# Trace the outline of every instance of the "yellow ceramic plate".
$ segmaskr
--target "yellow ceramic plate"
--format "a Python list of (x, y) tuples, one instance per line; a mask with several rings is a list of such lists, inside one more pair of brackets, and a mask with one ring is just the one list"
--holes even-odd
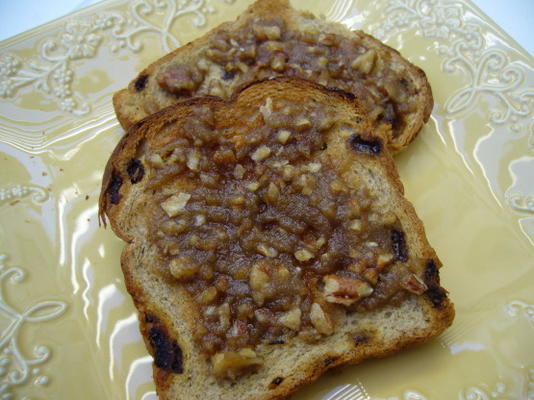
[[(142, 67), (165, 52), (200, 35), (218, 23), (236, 17), (250, 2), (243, 0), (110, 0), (0, 43), (0, 385), (0, 399), (154, 399), (150, 362), (139, 335), (135, 310), (125, 289), (119, 266), (119, 255), (123, 244), (108, 230), (98, 228), (97, 203), (103, 166), (123, 132), (114, 117), (110, 101), (112, 92), (123, 87)], [(368, 31), (389, 43), (426, 71), (436, 94), (433, 116), (416, 141), (397, 160), (408, 198), (413, 202), (443, 263), (442, 278), (456, 304), (457, 316), (453, 327), (437, 340), (384, 360), (378, 360), (332, 372), (296, 395), (294, 399), (431, 399), (534, 399), (534, 126), (533, 122), (534, 74), (532, 58), (468, 2), (437, 0), (341, 0), (337, 2), (294, 0), (294, 5)]]

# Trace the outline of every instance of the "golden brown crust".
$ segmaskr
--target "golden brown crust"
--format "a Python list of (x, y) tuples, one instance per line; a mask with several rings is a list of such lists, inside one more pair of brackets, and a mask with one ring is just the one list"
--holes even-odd
[[(195, 60), (201, 49), (207, 46), (215, 35), (223, 30), (232, 31), (237, 30), (253, 17), (265, 18), (280, 17), (294, 30), (302, 29), (301, 25), (310, 21), (321, 26), (324, 31), (340, 32), (344, 30), (340, 26), (317, 20), (309, 19), (309, 14), (299, 13), (292, 9), (287, 0), (258, 0), (233, 22), (227, 22), (222, 24), (203, 36), (183, 46), (164, 56), (141, 71), (135, 79), (130, 82), (127, 88), (117, 92), (113, 97), (113, 104), (119, 121), (125, 130), (133, 124), (151, 113), (182, 100), (174, 95), (165, 92), (157, 85), (155, 77), (169, 63), (184, 62)], [(343, 34), (348, 37), (352, 34), (364, 43), (368, 48), (375, 49), (388, 63), (406, 71), (416, 88), (416, 93), (410, 93), (410, 97), (415, 98), (416, 109), (408, 115), (401, 133), (392, 137), (392, 132), (385, 132), (390, 150), (397, 152), (402, 150), (413, 141), (430, 115), (433, 105), (433, 100), (431, 88), (424, 72), (401, 56), (399, 52), (362, 31), (351, 32), (345, 29)], [(136, 90), (136, 81), (142, 77), (147, 77), (147, 89), (140, 92)], [(366, 93), (354, 93), (355, 95), (369, 97)]]
[[(139, 155), (145, 140), (153, 140), (164, 126), (178, 122), (191, 111), (192, 105), (207, 105), (224, 109), (228, 118), (225, 124), (232, 124), (240, 114), (237, 104), (263, 104), (265, 96), (285, 96), (292, 99), (311, 97), (329, 104), (335, 104), (341, 116), (346, 114), (365, 116), (357, 101), (349, 100), (343, 94), (306, 81), (286, 78), (277, 78), (252, 84), (243, 88), (227, 101), (211, 97), (191, 99), (163, 110), (132, 126), (117, 146), (106, 166), (99, 206), (101, 219), (107, 217), (114, 232), (128, 243), (122, 253), (121, 262), (127, 288), (139, 311), (140, 325), (148, 350), (157, 358), (157, 350), (150, 338), (151, 328), (157, 327), (163, 337), (164, 348), (174, 355), (180, 348), (180, 359), (183, 364), (183, 373), (169, 373), (169, 368), (153, 367), (158, 395), (161, 399), (177, 399), (234, 398), (272, 400), (284, 398), (302, 386), (314, 381), (325, 371), (339, 365), (358, 363), (368, 358), (384, 357), (408, 346), (426, 341), (439, 334), (450, 325), (454, 316), (454, 309), (437, 279), (437, 269), (442, 266), (426, 238), (423, 226), (410, 203), (402, 198), (403, 190), (391, 155), (385, 150), (373, 156), (341, 150), (342, 139), (328, 147), (331, 156), (343, 163), (349, 163), (371, 169), (379, 181), (388, 182), (384, 188), (396, 208), (404, 226), (410, 229), (405, 231), (416, 260), (421, 260), (421, 268), (430, 268), (428, 278), (439, 292), (436, 305), (426, 295), (409, 297), (400, 307), (385, 307), (392, 315), (388, 320), (398, 324), (398, 332), (391, 332), (382, 325), (384, 310), (365, 313), (355, 313), (351, 316), (356, 328), (344, 327), (342, 332), (333, 336), (317, 347), (320, 351), (314, 354), (314, 346), (293, 341), (275, 349), (264, 349), (268, 362), (272, 369), (264, 368), (254, 375), (242, 377), (234, 386), (216, 381), (209, 374), (207, 363), (195, 345), (190, 332), (195, 316), (185, 296), (160, 273), (159, 259), (154, 248), (139, 232), (132, 201), (142, 192), (128, 178), (126, 167), (128, 160)], [(414, 320), (404, 316), (410, 312)], [(177, 361), (175, 356), (169, 363)], [(299, 367), (294, 369), (295, 361)]]

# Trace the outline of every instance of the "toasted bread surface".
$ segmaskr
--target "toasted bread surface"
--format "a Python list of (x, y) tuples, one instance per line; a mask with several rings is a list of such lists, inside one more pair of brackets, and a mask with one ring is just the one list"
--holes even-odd
[(404, 58), (398, 52), (362, 31), (351, 31), (341, 25), (316, 18), (312, 14), (293, 10), (287, 0), (258, 0), (233, 22), (224, 23), (202, 37), (171, 52), (146, 68), (124, 89), (114, 95), (113, 102), (118, 119), (125, 129), (141, 119), (170, 105), (194, 96), (213, 95), (228, 99), (236, 89), (253, 81), (281, 75), (292, 76), (312, 80), (329, 87), (334, 87), (350, 92), (365, 104), (377, 131), (385, 137), (388, 147), (394, 152), (402, 150), (414, 139), (429, 116), (433, 106), (432, 92), (424, 72)]
[[(338, 365), (358, 363), (368, 358), (386, 356), (407, 346), (426, 341), (440, 334), (453, 321), (454, 309), (439, 281), (440, 261), (426, 239), (423, 226), (412, 206), (403, 196), (403, 189), (390, 154), (381, 137), (373, 136), (373, 125), (366, 117), (364, 108), (346, 94), (305, 81), (285, 78), (277, 78), (251, 84), (226, 101), (215, 97), (195, 98), (165, 109), (132, 126), (117, 146), (106, 167), (100, 201), (100, 217), (108, 218), (113, 231), (127, 243), (121, 257), (122, 268), (128, 289), (138, 310), (142, 333), (148, 349), (155, 359), (154, 376), (159, 397), (165, 399), (281, 399), (316, 379), (325, 371)], [(208, 132), (233, 138), (236, 155), (240, 138), (269, 126), (265, 144), (280, 128), (272, 128), (271, 109), (277, 104), (292, 105), (313, 115), (314, 110), (327, 110), (334, 122), (320, 133), (326, 142), (323, 149), (304, 154), (306, 165), (321, 163), (326, 172), (335, 174), (343, 184), (355, 190), (364, 188), (373, 202), (371, 206), (379, 216), (394, 215), (395, 230), (402, 233), (402, 243), (388, 242), (396, 256), (390, 270), (400, 266), (415, 276), (416, 290), (403, 290), (404, 295), (395, 300), (394, 296), (376, 307), (346, 308), (338, 304), (332, 318), (336, 321), (334, 330), (310, 344), (297, 335), (282, 333), (283, 342), (258, 342), (254, 350), (262, 360), (261, 365), (233, 381), (215, 377), (209, 360), (195, 336), (199, 319), (198, 304), (184, 283), (169, 276), (169, 260), (162, 253), (152, 232), (156, 210), (160, 206), (157, 200), (181, 192), (194, 192), (197, 181), (191, 171), (197, 166), (192, 164), (166, 181), (154, 186), (157, 175), (153, 158), (148, 155), (182, 137), (186, 129), (193, 129), (192, 138), (202, 135), (200, 127), (188, 127), (190, 122), (198, 119), (198, 112), (213, 112)], [(257, 159), (259, 144), (243, 156), (252, 167), (279, 160), (274, 152), (266, 158)], [(287, 268), (311, 268), (311, 264), (295, 262)], [(303, 130), (301, 138), (306, 138), (307, 129), (316, 129), (317, 120)], [(377, 247), (381, 249), (387, 244), (379, 243)]]

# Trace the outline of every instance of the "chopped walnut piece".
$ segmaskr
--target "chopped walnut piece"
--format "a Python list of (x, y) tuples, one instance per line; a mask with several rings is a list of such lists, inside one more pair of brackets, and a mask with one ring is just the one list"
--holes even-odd
[(376, 51), (371, 49), (366, 52), (358, 57), (352, 62), (351, 67), (352, 69), (359, 70), (365, 73), (365, 74), (369, 74), (373, 68), (375, 63), (376, 55)]
[(262, 25), (260, 24), (253, 24), (253, 32), (255, 36), (258, 40), (276, 40), (280, 39), (281, 35), (281, 28), (275, 25), (273, 26)]
[(195, 216), (195, 221), (194, 225), (197, 226), (202, 226), (206, 221), (206, 217), (202, 214), (200, 214)]
[(250, 303), (243, 303), (237, 306), (237, 317), (240, 319), (251, 318), (253, 314), (254, 308), (254, 306)]
[(248, 45), (240, 48), (239, 54), (239, 58), (243, 60), (252, 59), (256, 57), (256, 46), (254, 45)]
[(282, 176), (285, 181), (288, 181), (294, 178), (295, 174), (295, 167), (294, 167), (291, 165), (284, 165), (282, 171)]
[(298, 331), (300, 327), (301, 321), (301, 312), (300, 308), (294, 308), (289, 311), (284, 313), (279, 319), (279, 322), (283, 325), (293, 330)]
[(198, 62), (197, 63), (197, 68), (203, 72), (207, 72), (209, 69), (209, 61), (205, 58), (200, 58)]
[(282, 54), (276, 54), (271, 61), (270, 65), (273, 70), (279, 72), (281, 72), (285, 70), (286, 66), (286, 57)]
[(237, 164), (234, 169), (234, 177), (237, 179), (241, 179), (244, 177), (244, 173), (246, 172), (245, 168), (240, 164)]
[(260, 106), (259, 110), (263, 117), (265, 122), (267, 122), (269, 119), (272, 113), (272, 100), (269, 96), (266, 100), (264, 105)]
[(300, 116), (299, 118), (298, 116), (294, 124), (294, 125), (297, 130), (303, 131), (310, 128), (312, 126), (311, 121), (307, 118), (303, 116)]
[[(392, 270), (384, 271), (395, 260), (391, 237), (400, 224), (394, 206), (383, 202), (362, 173), (349, 166), (341, 168), (335, 156), (337, 145), (351, 145), (350, 139), (341, 137), (333, 141), (331, 136), (345, 129), (349, 137), (358, 133), (358, 122), (348, 118), (340, 120), (332, 105), (309, 103), (304, 107), (277, 94), (263, 100), (255, 99), (252, 106), (242, 108), (238, 124), (230, 124), (216, 107), (195, 107), (191, 117), (181, 125), (178, 134), (165, 130), (152, 161), (142, 159), (150, 168), (151, 179), (146, 182), (157, 201), (149, 205), (154, 223), (148, 232), (162, 256), (168, 260), (170, 273), (196, 302), (199, 312), (194, 338), (207, 358), (218, 354), (213, 360), (221, 377), (235, 376), (233, 360), (239, 359), (237, 370), (248, 363), (237, 357), (240, 349), (298, 337), (309, 342), (316, 342), (335, 331), (336, 316), (353, 311), (356, 305), (367, 310), (377, 309), (407, 291), (419, 293), (425, 288), (411, 274), (412, 263), (396, 263)], [(224, 33), (216, 49), (223, 60), (217, 66), (209, 59), (208, 79), (201, 86), (202, 94), (209, 91), (211, 78), (217, 80), (217, 85), (227, 88), (244, 80), (258, 68), (272, 74), (271, 64), (279, 55), (289, 69), (290, 45), (269, 40), (253, 45), (258, 57), (253, 63), (243, 59), (240, 48), (250, 39)], [(309, 68), (313, 81), (323, 77), (333, 87), (335, 82), (327, 67), (338, 73), (340, 61), (346, 62), (342, 72), (350, 73), (350, 63), (357, 53), (348, 58), (343, 47), (327, 49), (325, 45), (317, 44), (319, 54), (292, 71), (296, 75), (304, 76), (304, 69)], [(309, 57), (302, 48), (298, 57)], [(325, 66), (320, 72), (314, 60)], [(190, 263), (186, 256), (199, 264)], [(240, 74), (248, 68), (247, 76)]]
[(288, 164), (288, 160), (276, 160), (278, 161), (273, 161), (271, 165), (274, 168), (281, 168), (286, 165)]
[(177, 195), (173, 195), (163, 202), (162, 201), (161, 206), (166, 213), (170, 217), (174, 217), (184, 211), (185, 207), (187, 203), (191, 197), (191, 195), (186, 193), (181, 192)]
[(332, 274), (324, 277), (323, 280), (325, 284), (324, 289), (325, 298), (328, 302), (342, 304), (348, 306), (362, 298), (371, 295), (373, 292), (373, 288), (366, 282), (356, 278), (346, 277), (341, 277)]
[(264, 244), (259, 244), (257, 247), (258, 254), (259, 253), (269, 258), (275, 257), (278, 255), (278, 251), (275, 249)]
[(316, 62), (318, 67), (321, 68), (325, 68), (328, 64), (329, 61), (327, 57), (321, 56), (317, 58)]
[(336, 121), (334, 117), (327, 116), (323, 118), (321, 118), (318, 122), (317, 129), (320, 131), (324, 131), (329, 129), (333, 126)]
[(211, 359), (213, 372), (215, 376), (222, 378), (234, 379), (238, 376), (246, 372), (257, 367), (262, 364), (262, 361), (251, 348), (243, 348), (237, 352), (231, 351), (216, 353)]
[(273, 314), (269, 309), (265, 308), (260, 308), (255, 311), (254, 312), (254, 316), (257, 321), (263, 324), (267, 324), (271, 323), (273, 318)]
[(238, 69), (243, 73), (244, 73), (248, 72), (249, 68), (249, 66), (243, 62), (239, 62), (236, 64)]
[(377, 266), (379, 267), (383, 267), (389, 264), (393, 261), (394, 257), (392, 254), (380, 254), (377, 259)]
[(162, 158), (159, 154), (155, 153), (157, 154), (151, 154), (148, 158), (148, 162), (153, 166), (158, 167), (162, 167), (164, 166), (164, 162)]
[(220, 326), (224, 329), (228, 329), (230, 326), (230, 318), (231, 314), (230, 307), (228, 303), (224, 303), (218, 307), (219, 321)]
[[(307, 48), (306, 46), (306, 51), (308, 54), (317, 55), (321, 55), (326, 54), (326, 50), (318, 46), (308, 46)], [(312, 72), (314, 71), (308, 70), (306, 71), (308, 71)]]
[(301, 188), (301, 193), (307, 196), (309, 196), (313, 191), (315, 184), (315, 180), (311, 175), (307, 174), (304, 174), (299, 177), (298, 182)]
[(315, 247), (318, 249), (322, 247), (326, 242), (326, 240), (322, 235), (321, 237), (317, 239), (315, 243)]
[(265, 145), (261, 145), (263, 146), (258, 147), (251, 156), (252, 160), (257, 161), (255, 162), (261, 161), (268, 157), (271, 153), (271, 149)]
[(241, 205), (245, 204), (246, 199), (245, 198), (243, 195), (233, 195), (229, 200), (229, 201), (231, 205)]
[(280, 191), (276, 185), (272, 182), (271, 182), (268, 187), (267, 191), (265, 195), (266, 201), (267, 201), (274, 204), (280, 195)]
[(330, 335), (334, 333), (334, 324), (332, 320), (329, 315), (325, 313), (322, 307), (317, 303), (313, 303), (311, 308), (310, 315), (310, 320), (313, 326), (322, 334), (326, 335)]
[(170, 271), (173, 277), (179, 280), (188, 280), (193, 278), (198, 271), (200, 266), (188, 257), (181, 256), (176, 258), (171, 259), (169, 266)]
[(314, 254), (309, 251), (306, 249), (302, 249), (294, 252), (294, 257), (299, 261), (304, 262), (308, 261), (314, 257)]
[(220, 97), (224, 97), (226, 94), (226, 92), (223, 87), (219, 79), (212, 79), (209, 83), (208, 94), (214, 96)]
[(283, 282), (284, 281), (288, 281), (291, 275), (289, 271), (286, 267), (279, 265), (274, 270), (273, 276), (278, 280)]
[(403, 287), (409, 291), (418, 295), (420, 295), (424, 293), (428, 288), (426, 284), (418, 277), (414, 274), (411, 274), (404, 279), (403, 279), (402, 283), (401, 283)]
[(287, 130), (280, 130), (277, 135), (277, 138), (280, 143), (285, 144), (291, 135), (291, 132)]
[(329, 33), (328, 34), (324, 33), (320, 33), (318, 37), (318, 42), (327, 46), (333, 46), (337, 44), (339, 39), (338, 38), (335, 34)]
[(363, 273), (363, 277), (369, 282), (374, 285), (378, 282), (379, 270), (376, 268), (367, 268)]
[(348, 189), (344, 183), (341, 180), (335, 179), (329, 184), (329, 189), (332, 194), (339, 194), (339, 193), (347, 191)]
[(353, 231), (359, 232), (361, 230), (362, 226), (361, 220), (355, 219), (349, 223), (349, 229)]
[(275, 53), (280, 52), (284, 50), (284, 45), (282, 42), (270, 40), (271, 41), (266, 41), (263, 46), (264, 48), (265, 49), (272, 53)]
[(254, 192), (259, 188), (259, 182), (251, 182), (245, 185), (245, 186), (249, 191)]
[(249, 282), (252, 289), (257, 290), (261, 290), (269, 281), (269, 277), (260, 264), (256, 263), (252, 267), (250, 275), (250, 280)]
[(218, 294), (218, 292), (216, 288), (212, 286), (207, 288), (203, 291), (200, 294), (197, 298), (198, 302), (202, 304), (209, 304), (213, 302), (216, 298)]
[(308, 171), (312, 173), (314, 173), (319, 172), (322, 166), (320, 162), (319, 164), (318, 162), (316, 163), (309, 163), (307, 166)]

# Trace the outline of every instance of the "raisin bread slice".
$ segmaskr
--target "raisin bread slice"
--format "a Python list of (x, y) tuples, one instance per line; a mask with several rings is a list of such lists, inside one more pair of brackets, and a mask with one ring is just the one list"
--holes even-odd
[(349, 95), (302, 80), (277, 78), (252, 84), (227, 101), (213, 97), (190, 99), (157, 113), (132, 126), (118, 144), (106, 167), (100, 200), (100, 215), (127, 244), (120, 259), (127, 287), (138, 310), (141, 328), (148, 350), (154, 357), (154, 377), (159, 399), (282, 399), (331, 368), (391, 354), (408, 346), (433, 339), (452, 323), (454, 309), (439, 281), (440, 262), (425, 236), (423, 227), (412, 206), (403, 196), (403, 188), (383, 139), (372, 134), (372, 126), (361, 106)]
[(340, 24), (324, 21), (307, 12), (299, 12), (290, 7), (288, 0), (258, 0), (233, 22), (224, 23), (202, 37), (179, 48), (150, 65), (133, 80), (127, 88), (116, 93), (113, 102), (118, 119), (125, 129), (145, 117), (181, 100), (202, 95), (212, 95), (228, 99), (237, 88), (253, 81), (281, 75), (292, 76), (311, 80), (326, 86), (338, 88), (353, 94), (366, 105), (372, 121), (386, 139), (388, 147), (394, 151), (402, 150), (413, 140), (429, 117), (433, 104), (432, 92), (424, 72), (402, 57), (400, 53), (361, 31), (351, 31)]

